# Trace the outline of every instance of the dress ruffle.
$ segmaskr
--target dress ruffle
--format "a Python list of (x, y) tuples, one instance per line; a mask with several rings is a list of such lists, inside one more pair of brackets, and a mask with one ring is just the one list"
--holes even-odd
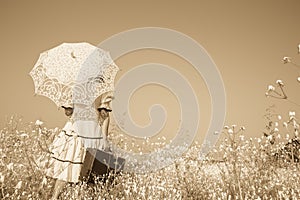
[(106, 137), (103, 133), (102, 135), (101, 127), (98, 122), (94, 121), (86, 121), (80, 120), (73, 123), (73, 129), (77, 134), (78, 132), (79, 137), (81, 138), (85, 148), (105, 149), (106, 143)]
[(85, 154), (85, 150), (82, 139), (73, 131), (71, 122), (67, 122), (64, 128), (60, 133), (54, 140), (50, 148), (51, 156), (47, 173), (48, 176), (69, 182), (78, 182), (83, 161)]

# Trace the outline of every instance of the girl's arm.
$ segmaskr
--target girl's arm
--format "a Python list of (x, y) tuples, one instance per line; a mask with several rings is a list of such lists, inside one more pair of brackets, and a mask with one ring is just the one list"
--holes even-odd
[(108, 134), (108, 131), (110, 119), (109, 114), (108, 115), (104, 120), (102, 123), (102, 128), (101, 126), (102, 130), (102, 132), (107, 138)]

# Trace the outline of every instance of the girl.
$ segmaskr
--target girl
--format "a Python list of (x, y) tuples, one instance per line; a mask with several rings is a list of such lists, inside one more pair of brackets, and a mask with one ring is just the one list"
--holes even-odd
[[(106, 93), (97, 98), (94, 104), (90, 106), (82, 104), (77, 104), (62, 106), (65, 110), (65, 114), (69, 119), (68, 121), (60, 133), (54, 140), (52, 145), (50, 148), (51, 153), (50, 166), (47, 175), (56, 179), (53, 196), (52, 199), (57, 199), (63, 188), (67, 182), (75, 183), (80, 182), (82, 166), (85, 156), (86, 148), (93, 148), (102, 150), (106, 149), (106, 138), (108, 133), (109, 121), (109, 113), (111, 110), (109, 105), (112, 99), (111, 93)], [(93, 160), (90, 160), (91, 164), (85, 165), (92, 167)]]

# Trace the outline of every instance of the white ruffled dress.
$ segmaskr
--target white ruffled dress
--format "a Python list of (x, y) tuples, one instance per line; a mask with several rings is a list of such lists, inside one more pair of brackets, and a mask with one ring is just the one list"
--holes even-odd
[[(79, 182), (80, 178), (80, 174), (83, 162), (85, 157), (86, 149), (87, 148), (105, 149), (106, 145), (106, 136), (102, 132), (101, 127), (99, 123), (99, 115), (97, 110), (95, 106), (88, 106), (80, 104), (74, 104), (74, 109), (73, 114), (60, 133), (54, 140), (50, 148), (51, 156), (47, 173), (48, 176), (61, 180), (68, 182)], [(112, 99), (110, 95), (107, 94), (100, 96), (100, 107), (107, 107), (111, 100)]]

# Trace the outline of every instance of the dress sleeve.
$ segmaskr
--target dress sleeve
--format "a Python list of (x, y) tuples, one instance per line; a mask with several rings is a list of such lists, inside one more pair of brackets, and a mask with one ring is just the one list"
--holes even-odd
[(113, 99), (113, 92), (109, 91), (111, 92), (107, 92), (103, 94), (99, 97), (99, 103), (97, 107), (97, 109), (102, 108), (104, 108), (108, 110), (112, 110), (111, 107), (111, 102)]

